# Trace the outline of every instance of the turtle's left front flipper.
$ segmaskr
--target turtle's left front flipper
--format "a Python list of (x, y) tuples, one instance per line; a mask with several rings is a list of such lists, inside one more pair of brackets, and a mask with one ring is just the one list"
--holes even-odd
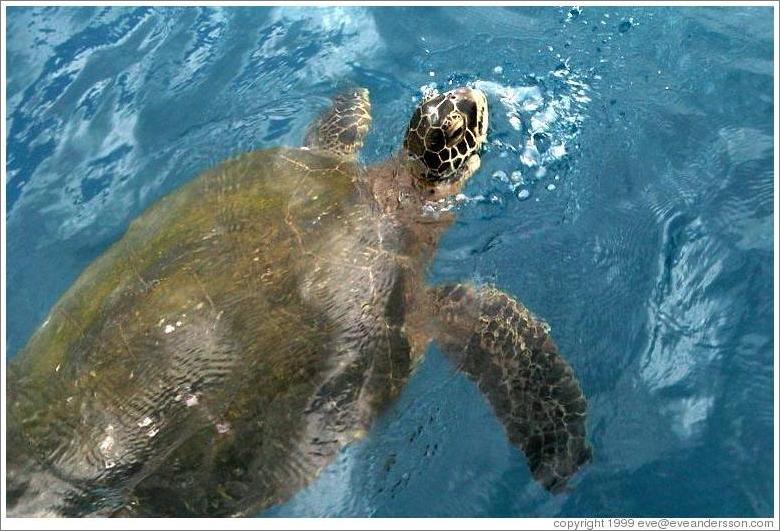
[(586, 400), (570, 366), (560, 355), (548, 333), (549, 329), (546, 324), (538, 320), (523, 306), (505, 293), (488, 286), (478, 288), (463, 284), (432, 289), (433, 312), (435, 319), (435, 339), (447, 356), (465, 373), (476, 382), (505, 428), (511, 442), (525, 452), (533, 477), (554, 494), (563, 491), (569, 478), (584, 464), (590, 460), (591, 450), (586, 438)]
[(369, 92), (366, 88), (354, 88), (343, 92), (334, 97), (330, 107), (324, 111), (309, 127), (304, 142), (306, 147), (326, 151), (339, 156), (350, 158), (356, 155), (363, 145), (365, 137), (369, 130), (372, 119)]

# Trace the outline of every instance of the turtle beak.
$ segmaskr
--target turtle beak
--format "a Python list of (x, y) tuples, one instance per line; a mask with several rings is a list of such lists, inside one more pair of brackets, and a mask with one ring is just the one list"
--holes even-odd
[(487, 99), (485, 93), (479, 89), (467, 87), (459, 87), (449, 92), (455, 97), (457, 107), (464, 110), (468, 118), (469, 126), (473, 132), (477, 142), (477, 150), (479, 150), (487, 139), (488, 124), (488, 108)]
[(475, 89), (470, 89), (472, 97), (476, 103), (478, 110), (478, 122), (479, 126), (478, 133), (479, 134), (478, 141), (481, 146), (487, 139), (487, 134), (489, 122), (488, 111), (488, 107), (486, 95), (481, 90)]

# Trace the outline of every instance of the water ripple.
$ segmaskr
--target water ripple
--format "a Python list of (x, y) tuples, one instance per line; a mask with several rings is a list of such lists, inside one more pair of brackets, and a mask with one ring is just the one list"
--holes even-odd
[[(411, 8), (338, 8), (9, 8), (7, 149), (8, 247), (8, 352), (12, 357), (76, 275), (120, 235), (130, 220), (157, 199), (215, 163), (243, 150), (300, 142), (303, 130), (337, 88), (354, 83), (371, 88), (375, 124), (361, 156), (369, 163), (386, 159), (400, 147), (410, 111), (424, 89), (474, 83), (489, 94), (491, 130), (481, 169), (453, 205), (458, 221), (442, 240), (430, 280), (492, 282), (516, 296), (551, 324), (556, 342), (574, 367), (589, 399), (589, 427), (596, 456), (571, 493), (553, 499), (533, 485), (521, 454), (511, 447), (482, 397), (434, 348), (399, 401), (364, 440), (347, 448), (312, 487), (266, 515), (454, 516), (499, 515), (745, 516), (771, 514), (773, 390), (773, 222), (774, 216), (772, 30), (767, 8)], [(108, 450), (133, 453), (105, 433), (105, 448), (88, 448), (94, 475), (105, 468)], [(150, 411), (155, 397), (142, 397), (134, 408)], [(64, 447), (53, 449), (61, 459), (69, 459)], [(105, 418), (91, 428), (106, 431)]]

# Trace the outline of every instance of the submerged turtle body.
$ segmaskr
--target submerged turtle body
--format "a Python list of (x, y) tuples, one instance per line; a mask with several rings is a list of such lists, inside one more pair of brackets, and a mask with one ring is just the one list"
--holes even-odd
[(437, 340), (463, 371), (478, 382), (514, 442), (527, 453), (534, 476), (554, 491), (590, 456), (584, 433), (585, 403), (578, 385), (547, 335), (547, 329), (516, 302), (492, 288), (453, 286), (429, 290), (424, 285), (424, 268), (451, 216), (421, 217), (423, 202), (449, 193), (479, 167), (478, 151), (487, 127), (486, 107), (475, 91), (453, 91), (432, 103), (444, 116), (415, 113), (406, 142), (407, 155), (365, 172), (353, 159), (371, 122), (366, 91), (355, 91), (334, 100), (334, 106), (317, 121), (307, 137), (308, 148), (279, 148), (243, 154), (205, 173), (151, 207), (130, 225), (126, 235), (84, 271), (9, 368), (9, 514), (173, 516), (221, 516), (246, 514), (283, 501), (310, 482), (344, 445), (363, 436), (379, 413), (397, 396), (431, 339)]
[[(394, 394), (409, 368), (410, 351), (400, 332), (401, 320), (380, 331), (367, 328), (380, 322), (360, 315), (388, 307), (391, 294), (403, 286), (392, 241), (378, 241), (385, 230), (375, 208), (360, 201), (356, 167), (328, 156), (301, 150), (281, 149), (249, 153), (208, 172), (174, 195), (164, 198), (132, 224), (125, 237), (93, 264), (55, 307), (47, 323), (27, 348), (47, 355), (34, 358), (21, 356), (23, 377), (16, 381), (11, 393), (43, 394), (20, 403), (20, 417), (43, 411), (45, 416), (26, 426), (35, 454), (49, 458), (68, 478), (91, 486), (109, 478), (138, 479), (135, 496), (143, 499), (145, 471), (155, 468), (149, 497), (138, 504), (151, 514), (233, 514), (238, 507), (230, 501), (249, 492), (262, 493), (268, 504), (278, 501), (284, 490), (295, 488), (295, 474), (284, 474), (285, 454), (296, 456), (298, 470), (316, 470), (324, 465), (305, 441), (305, 431), (320, 432), (321, 445), (344, 444), (368, 427), (368, 411), (358, 411), (355, 393)], [(394, 362), (369, 389), (364, 389), (371, 360), (360, 358), (363, 341), (392, 341)], [(311, 400), (326, 381), (338, 386), (349, 406), (335, 415), (335, 405)], [(196, 495), (159, 497), (168, 487), (172, 492), (201, 491)], [(403, 311), (400, 298), (390, 314)]]

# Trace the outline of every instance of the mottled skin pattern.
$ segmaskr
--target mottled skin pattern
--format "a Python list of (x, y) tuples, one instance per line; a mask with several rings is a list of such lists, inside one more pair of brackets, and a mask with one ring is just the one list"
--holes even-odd
[(304, 142), (308, 147), (325, 151), (344, 157), (354, 156), (363, 146), (363, 140), (369, 129), (372, 120), (371, 115), (371, 107), (367, 88), (357, 88), (338, 95), (334, 97), (331, 107), (314, 121), (308, 129)]
[(444, 94), (437, 95), (430, 98), (417, 108), (411, 120), (404, 147), (411, 160), (413, 172), (422, 180), (437, 182), (452, 180), (460, 182), (459, 173), (464, 173), (464, 169), (473, 174), (479, 166), (478, 148), (485, 140), (484, 135), (488, 126), (487, 104), (480, 92), (474, 92), (477, 101), (461, 97), (457, 89)]
[[(363, 436), (377, 416), (397, 397), (432, 339), (480, 386), (514, 443), (526, 453), (534, 478), (556, 493), (591, 454), (585, 438), (585, 399), (569, 367), (559, 355), (544, 326), (516, 301), (492, 287), (426, 287), (424, 277), (440, 236), (452, 221), (452, 213), (424, 214), (425, 202), (456, 192), (477, 167), (487, 128), (487, 109), (483, 94), (463, 88), (446, 94), (446, 116), (416, 112), (401, 153), (386, 163), (364, 172), (353, 159), (370, 123), (368, 92), (361, 89), (338, 96), (306, 137), (308, 149), (275, 149), (248, 153), (219, 165), (155, 204), (131, 224), (125, 236), (88, 267), (61, 299), (8, 370), (8, 515), (222, 516), (247, 515), (281, 502), (311, 482), (343, 446)], [(419, 166), (429, 150), (439, 153), (438, 166)], [(418, 138), (422, 131), (438, 131), (436, 139)], [(453, 160), (441, 161), (449, 146), (455, 146)]]
[(525, 451), (533, 476), (548, 490), (559, 493), (565, 486), (567, 480), (590, 455), (585, 432), (586, 401), (570, 368), (560, 356), (549, 334), (549, 326), (534, 317), (526, 308), (506, 294), (490, 286), (479, 289), (466, 285), (454, 285), (434, 289), (434, 312), (445, 324), (439, 327), (438, 342), (460, 369), (474, 379), (493, 407), (496, 414), (506, 427), (510, 441)]

